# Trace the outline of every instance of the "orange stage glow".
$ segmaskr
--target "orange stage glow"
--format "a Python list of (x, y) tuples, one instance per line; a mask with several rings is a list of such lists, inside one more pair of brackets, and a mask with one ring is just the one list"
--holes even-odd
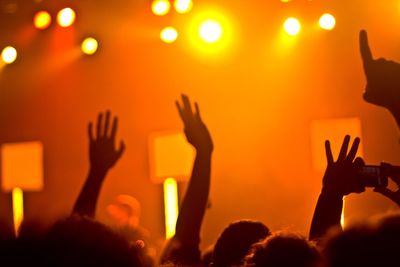
[(46, 11), (40, 11), (36, 13), (34, 17), (34, 24), (36, 28), (42, 30), (46, 29), (50, 26), (52, 19), (51, 20), (51, 15)]

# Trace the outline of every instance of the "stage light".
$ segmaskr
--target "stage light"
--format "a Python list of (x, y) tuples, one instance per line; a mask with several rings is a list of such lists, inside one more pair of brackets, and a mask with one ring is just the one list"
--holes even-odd
[(199, 31), (200, 38), (204, 41), (208, 43), (214, 43), (221, 39), (223, 32), (222, 28), (219, 22), (218, 22), (214, 20), (207, 20), (200, 24)]
[(171, 6), (169, 1), (167, 0), (154, 0), (152, 4), (152, 10), (155, 15), (162, 16), (167, 14), (170, 10)]
[(98, 46), (98, 41), (95, 39), (91, 37), (87, 38), (82, 42), (81, 48), (83, 52), (84, 53), (88, 55), (92, 55), (97, 52)]
[(36, 13), (34, 17), (34, 24), (37, 29), (43, 30), (49, 27), (51, 23), (51, 15), (46, 11), (40, 11)]
[(13, 63), (16, 60), (17, 56), (17, 52), (15, 48), (11, 46), (7, 46), (2, 50), (1, 57), (4, 63), (9, 64)]
[(173, 178), (167, 178), (164, 182), (164, 205), (165, 217), (166, 235), (166, 239), (168, 239), (172, 238), (175, 234), (176, 223), (178, 215), (178, 189), (176, 180)]
[(172, 27), (166, 27), (161, 31), (160, 36), (161, 40), (165, 42), (166, 43), (171, 43), (175, 42), (178, 37), (178, 33), (176, 29)]
[(298, 19), (291, 17), (286, 20), (284, 24), (284, 28), (285, 30), (288, 34), (293, 36), (298, 34), (299, 33), (301, 29), (301, 25)]
[(19, 234), (19, 230), (24, 218), (23, 191), (19, 188), (14, 188), (12, 191), (13, 214), (14, 228), (16, 236), (20, 235)]
[(192, 9), (193, 5), (193, 4), (192, 0), (175, 0), (174, 5), (175, 9), (177, 12), (182, 14), (187, 13)]
[(321, 28), (326, 30), (330, 30), (334, 29), (336, 22), (335, 17), (333, 15), (326, 13), (320, 17), (319, 24)]
[(76, 18), (76, 14), (74, 10), (70, 8), (64, 8), (58, 12), (57, 18), (58, 24), (62, 27), (68, 27), (72, 25), (74, 23)]

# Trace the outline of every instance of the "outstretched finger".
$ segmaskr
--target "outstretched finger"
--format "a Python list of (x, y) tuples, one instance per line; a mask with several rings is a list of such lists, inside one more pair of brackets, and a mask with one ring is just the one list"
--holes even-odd
[(343, 160), (346, 158), (347, 150), (348, 152), (348, 147), (350, 140), (350, 136), (348, 135), (346, 135), (343, 141), (341, 149), (338, 157), (338, 161)]
[(101, 113), (99, 113), (97, 123), (97, 134), (96, 132), (97, 138), (101, 138), (102, 136), (102, 132), (101, 132), (103, 120), (103, 114)]
[(354, 141), (351, 148), (349, 153), (348, 154), (346, 158), (347, 161), (351, 161), (352, 162), (356, 156), (359, 146), (360, 142), (360, 138), (356, 137)]
[(198, 104), (199, 103), (195, 102), (195, 110), (196, 114), (194, 114), (198, 117), (197, 118), (201, 120), (201, 116)]
[(185, 124), (186, 118), (184, 112), (179, 102), (180, 101), (175, 101), (176, 106), (180, 117)]
[(113, 121), (112, 126), (110, 137), (113, 140), (115, 140), (116, 135), (118, 126), (118, 117), (114, 117)]
[(94, 141), (93, 130), (93, 125), (91, 121), (88, 125), (88, 134), (90, 142), (93, 142)]
[(361, 30), (363, 31), (360, 31), (359, 39), (361, 56), (363, 61), (364, 66), (364, 70), (367, 71), (370, 65), (370, 64), (373, 60), (372, 52), (371, 51), (369, 45), (367, 32), (365, 30)]
[(105, 122), (104, 130), (103, 135), (105, 137), (109, 136), (108, 135), (109, 130), (110, 118), (111, 114), (110, 111), (106, 111)]
[(125, 144), (123, 140), (121, 140), (119, 148), (117, 152), (117, 158), (120, 158), (124, 152), (125, 150)]
[(333, 159), (332, 151), (331, 149), (330, 142), (331, 141), (327, 140), (325, 142), (325, 149), (327, 161), (328, 165), (332, 164), (334, 160)]
[(185, 109), (183, 109), (185, 113), (189, 116), (191, 116), (193, 113), (190, 101), (188, 96), (183, 94), (182, 93), (183, 108)]

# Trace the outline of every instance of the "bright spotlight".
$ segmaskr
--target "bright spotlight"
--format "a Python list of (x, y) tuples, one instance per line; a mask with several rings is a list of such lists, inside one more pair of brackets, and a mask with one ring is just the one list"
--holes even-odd
[(2, 50), (1, 57), (4, 63), (6, 64), (10, 64), (14, 62), (16, 60), (17, 56), (17, 52), (15, 48), (10, 46), (7, 46)]
[(178, 37), (178, 33), (176, 29), (172, 27), (167, 27), (163, 29), (160, 34), (160, 38), (166, 43), (173, 43)]
[(177, 12), (182, 14), (187, 13), (192, 9), (193, 5), (193, 4), (192, 0), (175, 0), (174, 5), (175, 9)]
[(204, 41), (208, 43), (214, 43), (221, 39), (223, 31), (221, 26), (220, 23), (214, 20), (207, 20), (200, 24), (199, 32), (200, 38)]
[(83, 52), (84, 53), (88, 55), (92, 55), (97, 52), (98, 46), (98, 41), (95, 39), (91, 37), (87, 38), (82, 42), (81, 48)]
[(152, 10), (155, 15), (162, 16), (167, 14), (170, 10), (171, 6), (169, 1), (167, 0), (154, 0), (152, 4)]
[(298, 34), (299, 33), (301, 29), (301, 25), (298, 19), (291, 17), (286, 20), (284, 24), (284, 28), (285, 30), (288, 34), (293, 36)]
[(334, 29), (335, 25), (336, 25), (336, 21), (334, 16), (330, 14), (326, 13), (327, 14), (324, 14), (320, 17), (319, 24), (321, 28), (326, 30), (330, 30)]
[(74, 22), (76, 18), (76, 14), (74, 10), (70, 8), (64, 8), (58, 12), (57, 18), (58, 24), (62, 27), (67, 27), (71, 26)]
[(49, 27), (51, 23), (51, 15), (46, 11), (40, 11), (36, 13), (34, 17), (34, 24), (37, 29), (43, 30)]

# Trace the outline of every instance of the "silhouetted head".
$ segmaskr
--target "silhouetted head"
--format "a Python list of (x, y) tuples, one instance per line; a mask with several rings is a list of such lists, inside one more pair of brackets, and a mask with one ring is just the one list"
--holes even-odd
[(315, 267), (319, 262), (319, 253), (314, 245), (303, 237), (296, 234), (282, 232), (280, 233), (275, 233), (259, 243), (254, 244), (246, 259), (248, 266), (261, 267)]
[(240, 220), (242, 221), (235, 222), (229, 225), (222, 233), (218, 239), (214, 247), (212, 264), (216, 267), (222, 267), (236, 265), (240, 265), (243, 259), (247, 254), (252, 245), (266, 238), (270, 233), (269, 229), (261, 222), (246, 220)]
[(383, 267), (400, 266), (400, 216), (397, 215), (384, 218), (378, 225), (366, 225), (354, 227), (346, 230), (333, 236), (328, 240), (324, 250), (325, 259), (327, 267), (352, 266), (356, 267), (360, 266)]
[(45, 258), (49, 266), (91, 266), (142, 266), (139, 255), (138, 248), (130, 246), (129, 242), (104, 225), (91, 219), (75, 216), (59, 221), (51, 228), (46, 237), (46, 248), (48, 257)]

